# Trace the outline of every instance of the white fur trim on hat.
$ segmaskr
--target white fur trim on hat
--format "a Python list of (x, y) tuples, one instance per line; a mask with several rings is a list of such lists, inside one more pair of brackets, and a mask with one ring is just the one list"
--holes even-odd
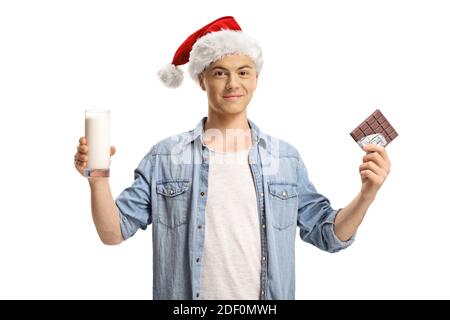
[(241, 54), (249, 56), (255, 63), (258, 75), (262, 69), (263, 63), (262, 51), (257, 41), (241, 31), (227, 30), (223, 30), (207, 34), (196, 41), (190, 53), (189, 64), (189, 72), (192, 78), (198, 83), (198, 75), (209, 65), (214, 62), (223, 58), (228, 55), (235, 54)]
[(176, 88), (180, 86), (182, 82), (184, 77), (183, 72), (180, 68), (172, 64), (170, 64), (158, 71), (158, 75), (162, 82), (168, 87), (172, 88)]

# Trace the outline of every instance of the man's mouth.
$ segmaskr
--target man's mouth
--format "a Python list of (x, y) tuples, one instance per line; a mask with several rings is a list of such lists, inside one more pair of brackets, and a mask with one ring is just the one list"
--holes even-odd
[(227, 95), (222, 97), (224, 98), (224, 99), (228, 101), (236, 101), (240, 99), (240, 98), (244, 96), (242, 95)]

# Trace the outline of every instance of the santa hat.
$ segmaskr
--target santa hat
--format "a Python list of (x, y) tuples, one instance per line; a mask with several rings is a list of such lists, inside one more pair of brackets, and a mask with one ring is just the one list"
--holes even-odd
[(172, 88), (176, 88), (180, 86), (183, 80), (183, 72), (178, 66), (185, 64), (189, 62), (189, 72), (194, 81), (198, 82), (198, 75), (210, 64), (228, 55), (235, 54), (240, 54), (249, 56), (255, 63), (258, 75), (262, 68), (263, 62), (262, 51), (259, 45), (254, 39), (243, 33), (240, 27), (233, 17), (229, 16), (225, 16), (210, 23), (200, 29), (188, 37), (178, 49), (175, 54), (171, 63), (158, 72), (158, 76), (165, 85)]

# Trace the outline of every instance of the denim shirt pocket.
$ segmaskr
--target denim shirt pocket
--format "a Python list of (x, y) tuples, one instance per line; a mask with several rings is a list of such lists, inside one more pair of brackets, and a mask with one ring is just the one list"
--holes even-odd
[(186, 225), (189, 200), (189, 193), (187, 192), (190, 186), (190, 182), (187, 180), (170, 180), (166, 181), (161, 181), (156, 183), (156, 187), (158, 211), (158, 222), (170, 228), (174, 228), (184, 224)]
[(297, 219), (298, 201), (298, 188), (296, 184), (280, 183), (269, 183), (268, 186), (270, 195), (269, 200), (271, 211), (272, 217), (272, 222), (274, 227), (281, 230), (287, 228), (296, 223)]

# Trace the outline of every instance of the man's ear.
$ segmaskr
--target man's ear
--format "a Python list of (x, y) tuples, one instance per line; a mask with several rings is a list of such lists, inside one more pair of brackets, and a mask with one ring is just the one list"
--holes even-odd
[(206, 91), (206, 88), (204, 82), (204, 78), (203, 73), (200, 73), (198, 76), (198, 78), (199, 84), (203, 91)]

